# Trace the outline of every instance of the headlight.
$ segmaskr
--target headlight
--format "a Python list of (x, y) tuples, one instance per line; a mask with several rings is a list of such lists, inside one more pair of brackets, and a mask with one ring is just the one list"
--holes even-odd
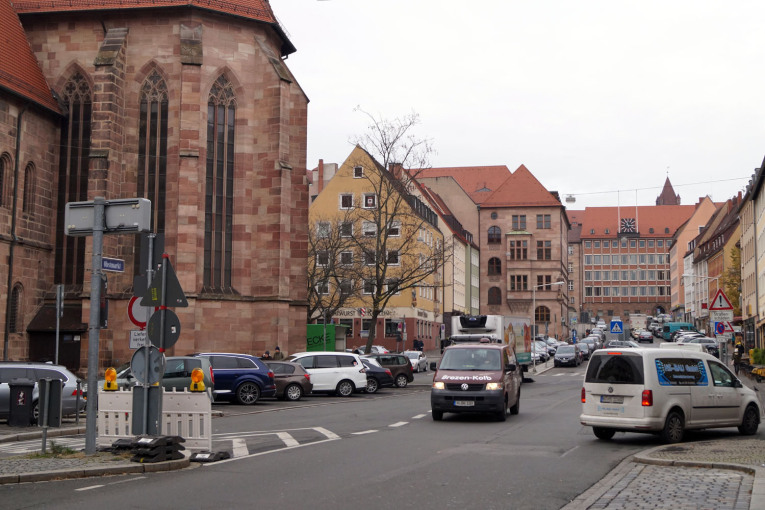
[(443, 382), (442, 381), (438, 381), (433, 383), (433, 388), (439, 390), (443, 390), (445, 387)]
[(501, 390), (503, 387), (503, 383), (499, 382), (492, 382), (486, 384), (486, 390)]

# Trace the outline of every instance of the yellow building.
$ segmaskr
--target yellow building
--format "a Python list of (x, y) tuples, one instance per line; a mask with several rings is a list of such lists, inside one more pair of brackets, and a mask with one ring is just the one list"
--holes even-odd
[[(374, 335), (374, 344), (397, 350), (412, 349), (414, 340), (421, 340), (425, 349), (436, 348), (440, 336), (443, 308), (443, 266), (447, 257), (443, 235), (438, 228), (438, 216), (426, 202), (410, 175), (398, 168), (385, 169), (369, 153), (357, 146), (327, 182), (320, 175), (316, 196), (309, 209), (309, 227), (320, 248), (308, 257), (308, 275), (329, 267), (330, 278), (316, 280), (316, 300), (328, 300), (342, 293), (345, 299), (340, 307), (333, 307), (332, 322), (348, 326), (346, 347), (365, 345), (370, 334)], [(371, 324), (374, 309), (380, 310), (376, 324)]]

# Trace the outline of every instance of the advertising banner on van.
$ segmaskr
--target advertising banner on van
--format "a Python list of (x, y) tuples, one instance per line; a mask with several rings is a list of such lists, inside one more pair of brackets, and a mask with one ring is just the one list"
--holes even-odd
[(655, 361), (659, 383), (663, 386), (704, 386), (708, 385), (708, 380), (703, 361), (699, 359), (669, 358), (657, 358)]

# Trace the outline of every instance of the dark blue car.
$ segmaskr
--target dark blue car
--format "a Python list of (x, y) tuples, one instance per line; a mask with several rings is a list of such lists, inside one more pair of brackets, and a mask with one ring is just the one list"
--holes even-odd
[(262, 397), (275, 397), (276, 389), (273, 373), (267, 365), (257, 357), (245, 354), (221, 353), (198, 353), (193, 356), (205, 357), (209, 359), (212, 366), (215, 379), (214, 394), (214, 401), (234, 401), (243, 405), (253, 405)]

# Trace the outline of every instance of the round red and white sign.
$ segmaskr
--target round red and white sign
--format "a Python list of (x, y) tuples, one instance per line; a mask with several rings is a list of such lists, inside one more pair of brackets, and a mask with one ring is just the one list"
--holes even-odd
[(139, 318), (145, 318), (147, 314), (146, 307), (140, 306), (140, 298), (134, 296), (130, 299), (127, 312), (130, 320), (133, 324), (142, 329), (145, 329), (147, 322), (146, 320), (142, 320)]

